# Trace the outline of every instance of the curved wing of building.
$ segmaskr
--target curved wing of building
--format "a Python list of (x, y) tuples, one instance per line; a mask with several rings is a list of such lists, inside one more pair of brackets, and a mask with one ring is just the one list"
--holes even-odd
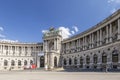
[(83, 69), (102, 69), (106, 68), (113, 69), (120, 69), (120, 35), (120, 10), (118, 10), (107, 18), (102, 21), (96, 25), (89, 29), (77, 35), (73, 36), (72, 37), (62, 41), (62, 60), (62, 66), (67, 68), (71, 67)]
[[(31, 68), (29, 67), (33, 64), (36, 64), (37, 66), (37, 59), (40, 54), (43, 55), (42, 53), (43, 51), (43, 43), (26, 43), (14, 42), (0, 41), (0, 70), (23, 70), (25, 68)], [(38, 65), (39, 67), (39, 64)]]

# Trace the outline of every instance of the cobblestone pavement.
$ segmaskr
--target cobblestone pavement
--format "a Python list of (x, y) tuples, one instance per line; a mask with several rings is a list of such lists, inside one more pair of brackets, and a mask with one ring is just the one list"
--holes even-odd
[(115, 72), (111, 73), (107, 72), (109, 73), (101, 72), (55, 72), (51, 71), (53, 72), (47, 71), (10, 71), (12, 72), (8, 71), (3, 71), (5, 72), (0, 72), (0, 80), (120, 80), (120, 73)]

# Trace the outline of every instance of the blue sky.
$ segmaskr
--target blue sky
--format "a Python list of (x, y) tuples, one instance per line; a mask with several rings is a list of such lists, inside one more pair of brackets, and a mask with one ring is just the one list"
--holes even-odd
[(0, 37), (1, 39), (10, 40), (17, 40), (21, 42), (42, 42), (42, 35), (44, 31), (45, 30), (49, 29), (49, 27), (53, 26), (56, 28), (63, 29), (61, 30), (65, 31), (67, 37), (77, 34), (84, 31), (89, 28), (93, 26), (107, 17), (120, 8), (120, 0), (0, 0)]

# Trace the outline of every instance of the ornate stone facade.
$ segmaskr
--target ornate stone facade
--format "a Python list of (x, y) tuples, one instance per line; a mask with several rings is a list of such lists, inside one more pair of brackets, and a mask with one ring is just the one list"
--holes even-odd
[(34, 63), (35, 64), (37, 65), (37, 68), (43, 67), (47, 70), (56, 68), (60, 67), (69, 68), (88, 69), (99, 69), (106, 68), (106, 67), (110, 69), (120, 69), (120, 10), (118, 10), (110, 16), (101, 22), (89, 29), (77, 35), (71, 37), (67, 39), (63, 40), (61, 35), (60, 34), (61, 31), (53, 28), (49, 28), (51, 29), (49, 31), (44, 33), (43, 38), (43, 43), (29, 43), (9, 42), (0, 42), (0, 70), (6, 70), (10, 69), (10, 68), (14, 70), (19, 69), (23, 69), (23, 67)]
[[(0, 70), (24, 70), (22, 69), (30, 67), (31, 64), (36, 64), (37, 66), (37, 59), (40, 57), (37, 55), (43, 51), (43, 44), (41, 43), (37, 44), (39, 43), (26, 43), (12, 42), (0, 41)], [(38, 66), (39, 68), (39, 63)]]
[(44, 45), (44, 51), (45, 57), (44, 55), (45, 59), (45, 68), (46, 70), (50, 70), (56, 68), (60, 66), (60, 54), (61, 46), (62, 36), (58, 33), (60, 33), (60, 30), (56, 30), (53, 28), (49, 28), (51, 29), (47, 32), (43, 34), (46, 36), (43, 37), (44, 41), (43, 45), (44, 43), (43, 47)]
[(110, 69), (120, 69), (120, 10), (119, 10), (101, 22), (89, 29), (77, 35), (73, 36), (70, 38), (62, 41), (62, 66), (65, 67), (71, 67), (83, 69), (99, 69), (106, 68), (106, 67)]

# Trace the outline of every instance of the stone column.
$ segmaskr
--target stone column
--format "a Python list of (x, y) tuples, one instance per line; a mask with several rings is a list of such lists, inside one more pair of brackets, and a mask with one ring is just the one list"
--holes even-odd
[(109, 35), (108, 30), (108, 24), (106, 27), (106, 43), (108, 43), (108, 33)]
[(81, 39), (79, 39), (79, 51), (81, 51), (82, 43), (81, 44)]
[(98, 59), (97, 68), (100, 69), (101, 69), (102, 65), (101, 67), (102, 61), (102, 53), (100, 54), (98, 54)]
[(100, 28), (100, 47), (102, 44), (102, 30)]
[(77, 58), (77, 68), (79, 68), (80, 64), (80, 58)]
[(66, 65), (68, 68), (69, 64), (69, 58), (65, 59), (67, 60), (67, 65)]
[(78, 48), (79, 46), (79, 39), (77, 39), (77, 43), (76, 44)]
[(99, 29), (97, 32), (97, 46), (99, 46)]
[(54, 50), (56, 50), (56, 37), (54, 40), (54, 44), (53, 47), (54, 45)]
[(2, 45), (0, 45), (0, 55), (2, 55)]
[(107, 66), (110, 70), (112, 67), (112, 53), (110, 51), (108, 56), (107, 54)]
[(91, 45), (92, 49), (94, 47), (93, 43), (94, 45), (94, 34), (92, 32), (91, 36), (92, 34), (92, 47)]
[(110, 34), (109, 32), (110, 36), (109, 41), (112, 42), (112, 24), (110, 22), (110, 32), (109, 30)]
[(49, 66), (48, 59), (48, 55), (46, 51), (45, 53), (45, 57), (44, 55), (45, 59), (45, 64), (44, 62), (45, 66), (45, 70), (48, 70), (48, 64)]
[(120, 54), (118, 54), (118, 69), (120, 69)]
[(38, 55), (37, 60), (37, 68), (40, 68), (40, 57)]
[(92, 46), (91, 47), (92, 42), (91, 38), (92, 39), (91, 33), (89, 36), (90, 36), (90, 41), (89, 46), (90, 50)]
[(1, 45), (1, 56), (3, 53), (3, 45)]
[(54, 53), (50, 54), (50, 60), (49, 58), (50, 63), (51, 64), (49, 64), (51, 69), (55, 68), (54, 67), (54, 55), (53, 54)]
[(84, 56), (83, 59), (83, 69), (86, 69), (86, 56)]
[(83, 50), (85, 50), (85, 40), (83, 36)]
[(74, 67), (75, 66), (74, 61), (74, 57), (70, 58), (72, 59), (72, 67)]
[(118, 37), (117, 35), (119, 41), (120, 37), (120, 17), (118, 20)]
[(90, 58), (90, 68), (93, 69), (93, 55), (91, 55)]
[(87, 45), (86, 37), (87, 38), (85, 35), (85, 51), (87, 49), (86, 47)]

